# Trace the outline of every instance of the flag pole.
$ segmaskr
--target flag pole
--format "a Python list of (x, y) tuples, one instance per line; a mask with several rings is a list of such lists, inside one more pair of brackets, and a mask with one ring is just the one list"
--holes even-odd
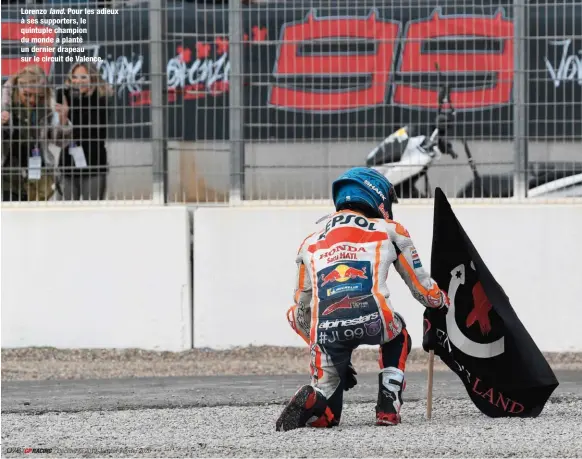
[(429, 350), (428, 371), (427, 394), (426, 416), (427, 420), (431, 420), (432, 414), (432, 403), (433, 385), (434, 363), (434, 350)]

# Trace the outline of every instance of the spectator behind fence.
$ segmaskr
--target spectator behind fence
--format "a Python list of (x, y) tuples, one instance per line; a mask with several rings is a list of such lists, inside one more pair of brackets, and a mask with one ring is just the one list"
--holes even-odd
[(81, 198), (88, 200), (100, 200), (104, 198), (107, 184), (108, 162), (106, 145), (109, 98), (113, 93), (112, 89), (100, 76), (97, 67), (90, 63), (73, 64), (67, 77), (65, 87), (57, 90), (57, 101), (67, 106), (69, 110), (69, 117), (73, 125), (72, 141), (61, 153), (59, 165), (61, 171), (60, 190), (64, 200), (77, 200)]
[(56, 102), (43, 69), (32, 64), (24, 68), (8, 79), (2, 88), (2, 111), (1, 115), (2, 127), (2, 201), (47, 200), (54, 194), (55, 172), (55, 161), (48, 144), (53, 141), (59, 147), (65, 145), (72, 131), (67, 119), (67, 109)]

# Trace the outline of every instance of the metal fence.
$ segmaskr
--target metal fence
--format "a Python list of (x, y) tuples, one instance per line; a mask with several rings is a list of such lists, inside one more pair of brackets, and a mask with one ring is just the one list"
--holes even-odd
[[(439, 186), (452, 198), (511, 198), (549, 201), (555, 198), (582, 196), (582, 6), (579, 1), (541, 2), (521, 0), (472, 1), (336, 1), (318, 0), (287, 2), (176, 3), (159, 0), (142, 2), (65, 3), (2, 5), (2, 83), (32, 64), (40, 65), (54, 94), (53, 115), (45, 127), (23, 115), (34, 112), (18, 94), (34, 92), (36, 81), (21, 80), (15, 94), (3, 93), (3, 201), (60, 200), (77, 203), (92, 199), (238, 205), (258, 201), (289, 205), (328, 202), (332, 180), (350, 166), (375, 165), (396, 184), (402, 198), (427, 198)], [(446, 86), (450, 94), (441, 107), (446, 114), (454, 107), (455, 116), (448, 121), (439, 150), (430, 150), (426, 141), (417, 149), (414, 135), (432, 135), (439, 107), (439, 91)], [(75, 74), (76, 56), (92, 57), (101, 80)], [(79, 88), (96, 88), (106, 82), (114, 94), (105, 98), (79, 99)], [(60, 137), (49, 142), (50, 156), (39, 146), (41, 161), (33, 153), (43, 127)], [(407, 140), (400, 130), (380, 151), (372, 165), (368, 154), (402, 126), (410, 127)], [(62, 104), (67, 106), (68, 135), (61, 128)], [(108, 14), (89, 13), (85, 8), (118, 9)]]

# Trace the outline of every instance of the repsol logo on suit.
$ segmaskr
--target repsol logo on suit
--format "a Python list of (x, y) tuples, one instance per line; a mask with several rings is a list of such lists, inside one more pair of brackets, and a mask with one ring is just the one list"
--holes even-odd
[(326, 237), (328, 232), (335, 227), (343, 225), (353, 224), (358, 227), (371, 231), (375, 231), (377, 229), (375, 223), (368, 220), (364, 217), (359, 215), (351, 214), (342, 214), (334, 216), (326, 225), (325, 230), (319, 237), (318, 240), (322, 240)]

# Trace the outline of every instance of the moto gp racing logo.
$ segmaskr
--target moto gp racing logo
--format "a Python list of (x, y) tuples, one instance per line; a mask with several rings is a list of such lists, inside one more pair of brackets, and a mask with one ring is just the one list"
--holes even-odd
[(9, 447), (6, 451), (7, 454), (15, 453), (22, 454), (50, 454), (54, 451), (53, 450), (52, 448), (47, 448), (15, 447)]

